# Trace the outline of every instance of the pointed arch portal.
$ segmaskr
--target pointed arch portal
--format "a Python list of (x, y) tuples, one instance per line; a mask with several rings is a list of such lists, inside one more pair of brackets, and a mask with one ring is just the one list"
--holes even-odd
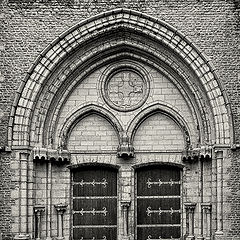
[[(219, 185), (222, 180), (221, 170), (223, 158), (222, 150), (212, 154), (212, 149), (217, 147), (228, 148), (235, 143), (231, 110), (225, 93), (211, 63), (189, 38), (164, 22), (139, 12), (126, 9), (115, 9), (90, 18), (74, 26), (51, 43), (39, 56), (29, 70), (17, 93), (12, 109), (8, 129), (8, 142), (20, 163), (19, 167), (25, 171), (20, 172), (19, 209), (15, 221), (18, 226), (18, 233), (33, 234), (38, 239), (42, 233), (49, 239), (54, 233), (52, 226), (58, 226), (55, 230), (61, 239), (63, 233), (76, 239), (94, 238), (94, 232), (102, 239), (116, 239), (120, 236), (126, 239), (131, 236), (142, 235), (144, 240), (157, 238), (176, 239), (194, 234), (194, 227), (183, 223), (183, 219), (191, 218), (193, 226), (195, 203), (184, 203), (184, 199), (193, 199), (198, 203), (198, 229), (201, 234), (209, 235), (213, 233), (204, 233), (202, 204), (205, 200), (214, 196), (214, 228), (206, 231), (222, 231), (222, 191), (216, 191), (215, 184), (204, 193), (202, 175), (196, 176), (194, 168), (188, 171), (184, 167), (189, 164), (201, 159), (199, 174), (203, 174), (203, 160), (219, 159), (218, 163), (207, 168), (206, 179), (214, 173)], [(199, 196), (187, 196), (187, 192), (194, 192), (198, 186), (201, 191)], [(88, 209), (81, 207), (85, 200), (92, 203), (92, 208)], [(100, 229), (106, 225), (110, 230), (102, 237)], [(68, 149), (69, 135), (75, 146)], [(154, 218), (143, 220), (140, 216), (146, 214)], [(119, 146), (114, 150), (111, 144), (114, 140)], [(26, 200), (30, 195), (35, 197), (34, 202)], [(90, 223), (82, 223), (83, 214)], [(66, 211), (69, 220), (62, 221)], [(58, 220), (56, 220), (53, 209), (57, 210)], [(114, 195), (108, 187), (114, 185)], [(193, 174), (197, 180), (189, 180)], [(41, 222), (44, 213), (46, 221)], [(137, 164), (142, 167), (135, 171)], [(142, 229), (148, 234), (141, 235)], [(188, 190), (182, 191), (183, 185)], [(111, 166), (120, 167), (113, 170)], [(59, 203), (60, 199), (67, 205)], [(109, 179), (103, 178), (106, 173)], [(105, 218), (109, 212), (111, 217)], [(187, 181), (193, 181), (188, 186)], [(93, 115), (98, 117), (87, 118)], [(33, 185), (28, 184), (33, 181)]]
[[(64, 100), (78, 82), (96, 69), (103, 65), (121, 58), (134, 59), (148, 63), (157, 68), (162, 67), (166, 71), (171, 70), (171, 75), (178, 74), (179, 87), (191, 93), (191, 97), (199, 111), (198, 120), (205, 132), (205, 141), (209, 144), (234, 144), (234, 139), (231, 112), (226, 95), (210, 63), (203, 53), (199, 51), (189, 39), (167, 24), (157, 19), (138, 12), (126, 9), (117, 9), (96, 16), (81, 22), (64, 33), (43, 51), (30, 69), (24, 81), (20, 87), (12, 109), (12, 113), (9, 123), (9, 145), (13, 147), (32, 146), (37, 144), (41, 146), (49, 146), (48, 133), (44, 129), (53, 131), (57, 114)], [(54, 114), (50, 114), (54, 109)]]

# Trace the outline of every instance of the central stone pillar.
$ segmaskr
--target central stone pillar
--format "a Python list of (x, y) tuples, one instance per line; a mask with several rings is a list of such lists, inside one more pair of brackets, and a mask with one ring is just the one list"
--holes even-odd
[(130, 203), (132, 202), (128, 201), (121, 201), (121, 205), (123, 214), (123, 240), (128, 240), (129, 238), (128, 233), (129, 235), (128, 228), (128, 210), (130, 206)]

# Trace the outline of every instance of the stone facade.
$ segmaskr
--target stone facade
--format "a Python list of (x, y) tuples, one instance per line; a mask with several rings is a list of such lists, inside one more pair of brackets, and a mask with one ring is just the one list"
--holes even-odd
[[(168, 166), (179, 170), (181, 191), (180, 222), (181, 239), (240, 239), (240, 205), (239, 156), (240, 140), (239, 89), (240, 85), (239, 72), (239, 1), (199, 1), (195, 0), (179, 1), (66, 1), (2, 0), (1, 5), (0, 66), (0, 158), (1, 181), (0, 186), (0, 238), (7, 239), (54, 239), (74, 239), (74, 184), (84, 184), (74, 182), (74, 172), (87, 166), (102, 169), (108, 168), (117, 169), (117, 239), (137, 239), (136, 232), (138, 204), (137, 199), (137, 174), (141, 169)], [(148, 179), (147, 186), (163, 184)], [(147, 209), (148, 216), (158, 210)], [(96, 186), (95, 180), (86, 184)], [(170, 178), (169, 185), (177, 184)], [(105, 181), (97, 183), (104, 186)], [(147, 239), (154, 239), (149, 234)]]

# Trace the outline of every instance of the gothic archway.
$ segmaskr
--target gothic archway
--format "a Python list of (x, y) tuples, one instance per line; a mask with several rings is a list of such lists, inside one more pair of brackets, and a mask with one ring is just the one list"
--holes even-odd
[[(133, 193), (134, 174), (131, 167), (137, 164), (157, 163), (182, 165), (182, 151), (193, 153), (194, 149), (208, 151), (208, 147), (227, 146), (234, 143), (232, 116), (227, 97), (210, 63), (188, 38), (164, 22), (141, 13), (126, 9), (117, 9), (96, 16), (80, 23), (63, 34), (46, 48), (32, 66), (19, 90), (13, 106), (9, 124), (8, 138), (9, 144), (17, 154), (21, 169), (27, 169), (27, 174), (19, 176), (19, 181), (23, 183), (19, 192), (20, 197), (19, 206), (23, 206), (16, 218), (22, 232), (28, 233), (32, 225), (28, 217), (28, 210), (33, 208), (33, 203), (28, 204), (21, 193), (36, 195), (36, 188), (29, 184), (29, 178), (41, 181), (44, 174), (46, 185), (37, 182), (40, 191), (46, 193), (46, 236), (51, 237), (51, 221), (53, 217), (53, 200), (58, 201), (51, 194), (62, 186), (57, 180), (64, 181), (65, 187), (61, 193), (66, 201), (72, 197), (68, 188), (71, 184), (70, 174), (65, 164), (76, 166), (86, 163), (110, 164), (120, 166), (119, 174), (124, 180), (118, 193), (119, 206), (118, 213), (124, 220), (117, 231), (119, 235), (134, 235), (133, 226), (128, 233), (127, 215)], [(155, 148), (144, 149), (136, 158), (134, 154), (133, 137), (143, 122), (151, 139), (151, 134), (158, 138), (163, 135), (163, 140), (171, 147), (172, 137), (180, 141), (178, 151)], [(98, 123), (92, 128), (91, 123), (97, 119), (81, 122), (83, 116), (91, 115), (93, 113), (107, 121)], [(105, 140), (107, 145), (116, 132), (119, 144), (118, 148), (114, 137), (115, 146), (108, 151), (100, 146)], [(74, 127), (76, 131), (72, 138), (76, 143), (76, 149), (67, 149), (68, 134)], [(169, 135), (167, 131), (162, 134), (154, 129), (156, 125), (166, 127), (171, 126)], [(97, 150), (90, 139), (97, 135), (100, 143)], [(78, 135), (82, 135), (84, 127), (88, 132), (87, 138), (78, 139)], [(37, 204), (44, 203), (38, 195), (35, 200)], [(156, 113), (156, 119), (144, 121)], [(79, 141), (85, 145), (84, 151), (80, 148)], [(38, 214), (44, 210), (40, 207), (35, 209)], [(68, 211), (69, 220), (74, 216)], [(134, 215), (134, 206), (130, 214)], [(217, 156), (223, 160), (221, 153)], [(222, 176), (218, 173), (219, 182)], [(142, 131), (140, 138), (146, 133)], [(56, 208), (61, 210), (59, 203)], [(34, 166), (32, 159), (37, 162)], [(152, 148), (152, 141), (148, 144)], [(82, 124), (79, 128), (76, 123)], [(22, 216), (24, 221), (20, 222)], [(101, 123), (105, 128), (101, 128)]]

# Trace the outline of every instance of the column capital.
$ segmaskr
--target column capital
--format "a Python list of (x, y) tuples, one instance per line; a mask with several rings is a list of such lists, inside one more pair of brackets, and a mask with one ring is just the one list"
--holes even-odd
[(202, 209), (206, 211), (206, 213), (210, 213), (212, 209), (212, 204), (210, 203), (202, 203), (201, 205)]
[(42, 214), (40, 213), (45, 212), (45, 206), (39, 205), (35, 205), (34, 207), (34, 211), (37, 215), (39, 213)]
[(129, 208), (131, 204), (131, 201), (129, 200), (122, 200), (121, 202), (121, 206), (124, 208)]
[(196, 205), (196, 203), (184, 203), (184, 204), (186, 211), (193, 212), (194, 212)]
[(61, 203), (54, 205), (54, 206), (56, 210), (59, 214), (63, 214), (66, 210), (68, 205), (66, 204)]

